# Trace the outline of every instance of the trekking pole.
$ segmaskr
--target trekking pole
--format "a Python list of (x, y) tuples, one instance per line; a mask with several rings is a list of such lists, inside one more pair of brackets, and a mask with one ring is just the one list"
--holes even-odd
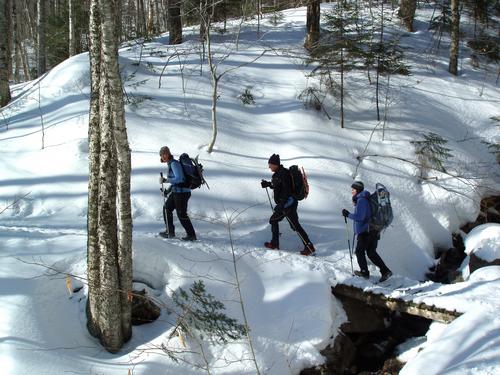
[(165, 191), (164, 188), (164, 184), (163, 179), (164, 181), (163, 174), (164, 173), (160, 172), (161, 180), (162, 181), (161, 186), (161, 192), (163, 199), (165, 205), (166, 200), (164, 192)]
[(268, 198), (270, 206), (272, 211), (274, 211), (273, 208), (271, 201), (270, 195), (268, 191), (268, 189), (266, 186), (266, 191)]
[[(346, 231), (348, 244), (350, 259), (351, 269), (353, 276), (354, 274), (352, 256), (351, 246), (350, 241), (350, 236), (347, 222), (347, 218), (344, 216)], [(354, 237), (353, 239), (353, 246), (354, 244)]]

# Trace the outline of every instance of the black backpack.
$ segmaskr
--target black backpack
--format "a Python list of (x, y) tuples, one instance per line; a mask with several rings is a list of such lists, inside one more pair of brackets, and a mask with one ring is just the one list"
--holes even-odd
[(303, 168), (299, 169), (298, 165), (293, 165), (289, 167), (291, 179), (291, 188), (292, 196), (299, 201), (304, 199), (308, 197), (309, 191), (309, 187), (306, 174)]
[(374, 231), (380, 232), (388, 227), (392, 223), (393, 219), (393, 213), (391, 204), (390, 199), (390, 194), (384, 185), (380, 183), (376, 183), (375, 190), (370, 196), (369, 200), (371, 211), (371, 215), (369, 223), (369, 229)]
[(186, 153), (182, 153), (179, 158), (179, 162), (183, 170), (185, 178), (185, 182), (181, 184), (182, 187), (186, 187), (192, 189), (198, 188), (203, 184), (207, 184), (203, 177), (203, 166), (197, 162), (198, 156), (194, 159), (190, 158), (190, 156)]

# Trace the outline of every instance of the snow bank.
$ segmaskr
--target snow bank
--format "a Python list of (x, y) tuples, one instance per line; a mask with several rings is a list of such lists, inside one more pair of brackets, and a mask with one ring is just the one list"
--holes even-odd
[(487, 224), (481, 225), (473, 229), (465, 238), (465, 251), (469, 256), (473, 253), (479, 258), (489, 262), (500, 259), (500, 224), (491, 223)]

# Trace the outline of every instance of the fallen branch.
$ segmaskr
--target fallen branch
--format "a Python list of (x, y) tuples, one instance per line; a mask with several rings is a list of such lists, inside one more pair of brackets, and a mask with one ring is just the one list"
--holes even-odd
[(21, 197), (18, 198), (14, 200), (14, 202), (0, 210), (0, 214), (1, 214), (8, 209), (12, 207), (19, 202), (28, 196), (31, 192), (29, 192), (27, 193)]

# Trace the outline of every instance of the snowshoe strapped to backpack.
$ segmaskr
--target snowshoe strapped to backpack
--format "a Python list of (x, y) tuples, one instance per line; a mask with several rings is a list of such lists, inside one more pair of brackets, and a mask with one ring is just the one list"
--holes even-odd
[(388, 227), (392, 223), (393, 219), (393, 213), (391, 204), (390, 199), (390, 194), (384, 185), (380, 183), (376, 183), (375, 190), (370, 196), (369, 200), (371, 211), (371, 215), (369, 223), (369, 229), (374, 230), (380, 233), (380, 232)]
[(192, 189), (199, 188), (202, 184), (206, 183), (203, 177), (203, 166), (197, 162), (198, 156), (194, 159), (190, 158), (190, 156), (186, 153), (182, 153), (179, 158), (179, 161), (183, 170), (185, 178), (185, 182), (181, 184), (182, 187), (186, 187)]
[(293, 165), (289, 167), (291, 179), (291, 188), (292, 196), (299, 201), (307, 198), (309, 191), (309, 187), (306, 174), (303, 168), (299, 169), (298, 165)]

